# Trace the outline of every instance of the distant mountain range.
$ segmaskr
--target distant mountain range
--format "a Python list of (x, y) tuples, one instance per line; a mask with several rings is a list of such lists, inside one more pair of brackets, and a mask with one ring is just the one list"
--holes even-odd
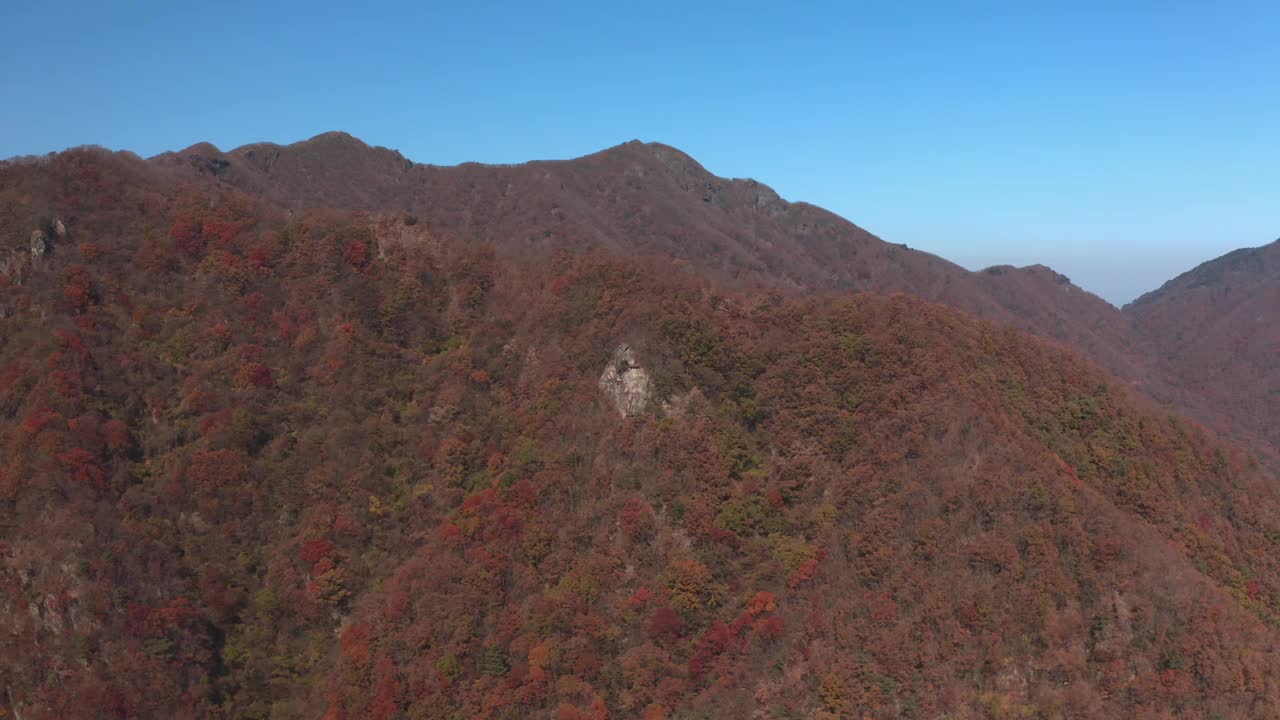
[(844, 219), (749, 180), (719, 178), (668, 145), (632, 142), (575, 160), (444, 167), (420, 164), (338, 132), (291, 145), (255, 144), (224, 152), (206, 143), (148, 159), (86, 147), (0, 165), (0, 718), (695, 718), (1252, 718), (1272, 715), (1280, 693), (1280, 244), (1231, 252), (1118, 310), (1045, 266), (966, 269), (930, 254), (885, 242)]

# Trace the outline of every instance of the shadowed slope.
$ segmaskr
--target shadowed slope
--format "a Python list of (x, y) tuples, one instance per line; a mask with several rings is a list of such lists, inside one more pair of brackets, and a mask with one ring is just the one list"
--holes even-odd
[(1126, 306), (1125, 312), (1157, 349), (1161, 366), (1175, 378), (1176, 386), (1205, 397), (1210, 405), (1223, 408), (1238, 433), (1259, 440), (1274, 449), (1280, 448), (1280, 240), (1261, 247), (1238, 250), (1201, 265)]

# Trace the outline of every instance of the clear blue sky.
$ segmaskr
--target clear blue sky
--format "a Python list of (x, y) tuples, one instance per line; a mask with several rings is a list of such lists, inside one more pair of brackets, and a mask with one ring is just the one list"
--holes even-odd
[(975, 269), (994, 263), (1046, 263), (1114, 303), (1123, 303), (1201, 260), (1280, 237), (1280, 1), (949, 2), (783, 4), (747, 2), (541, 3), (278, 3), (38, 2), (7, 0), (0, 4), (0, 98), (0, 158), (94, 143), (148, 155), (208, 139), (224, 149), (256, 140), (288, 142), (338, 128), (424, 163), (507, 162), (581, 155), (633, 138), (665, 142), (685, 150), (717, 174), (760, 179), (787, 197), (826, 206), (891, 241), (931, 251)]

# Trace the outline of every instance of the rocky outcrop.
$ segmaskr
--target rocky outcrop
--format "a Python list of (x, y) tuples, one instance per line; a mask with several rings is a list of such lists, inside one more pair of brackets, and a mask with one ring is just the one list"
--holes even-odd
[(652, 395), (652, 383), (649, 373), (640, 366), (630, 345), (622, 344), (615, 351), (611, 360), (602, 373), (599, 379), (599, 387), (610, 400), (622, 417), (632, 417), (642, 413)]
[(37, 259), (47, 254), (50, 248), (50, 241), (47, 233), (41, 229), (37, 229), (31, 233), (29, 246), (31, 255), (33, 259)]
[(30, 259), (18, 248), (0, 251), (0, 276), (15, 285), (21, 285), (25, 269), (30, 264)]

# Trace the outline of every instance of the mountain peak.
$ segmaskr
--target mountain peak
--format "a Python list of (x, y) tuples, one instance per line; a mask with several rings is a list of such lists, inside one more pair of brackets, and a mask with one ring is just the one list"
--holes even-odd
[(984, 268), (981, 273), (991, 276), (1017, 276), (1050, 281), (1055, 284), (1075, 287), (1070, 278), (1043, 264), (1033, 264), (1020, 267), (1008, 264), (1002, 264)]
[(687, 153), (673, 146), (658, 142), (644, 141), (634, 139), (577, 159), (584, 160), (589, 158), (602, 159), (612, 159), (653, 164), (666, 169), (698, 174), (711, 174), (700, 163)]
[(330, 140), (355, 143), (361, 145), (367, 145), (363, 141), (347, 132), (340, 130), (330, 130), (318, 134), (303, 142), (329, 141)]
[(215, 145), (207, 141), (200, 141), (176, 153), (183, 156), (197, 155), (204, 156), (217, 156), (222, 154), (222, 151)]
[(323, 147), (347, 147), (357, 149), (370, 149), (374, 147), (360, 139), (344, 131), (334, 130), (321, 133), (305, 140), (292, 143), (289, 147), (306, 147), (310, 146)]

